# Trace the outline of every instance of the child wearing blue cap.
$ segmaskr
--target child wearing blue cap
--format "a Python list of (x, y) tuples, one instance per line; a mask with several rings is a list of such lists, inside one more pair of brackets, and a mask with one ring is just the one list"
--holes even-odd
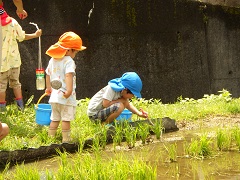
[(121, 78), (117, 78), (113, 79), (108, 82), (108, 85), (103, 88), (92, 97), (90, 101), (88, 106), (87, 113), (90, 119), (97, 122), (99, 119), (103, 123), (107, 124), (113, 122), (122, 112), (125, 108), (126, 108), (133, 113), (138, 115), (140, 117), (147, 118), (147, 113), (145, 112), (139, 111), (133, 104), (129, 102), (129, 98), (130, 99), (135, 96), (139, 98), (141, 98), (142, 82), (140, 78), (137, 73), (133, 72), (127, 72), (123, 74)]

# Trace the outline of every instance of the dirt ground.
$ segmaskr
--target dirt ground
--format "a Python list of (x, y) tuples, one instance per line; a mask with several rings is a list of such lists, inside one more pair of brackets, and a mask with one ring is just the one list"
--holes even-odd
[(181, 121), (177, 122), (177, 127), (178, 125), (179, 130), (192, 130), (201, 128), (205, 128), (224, 127), (230, 127), (239, 126), (240, 128), (240, 113), (239, 115), (223, 116), (217, 116), (209, 117), (204, 119), (189, 121)]
[(233, 6), (239, 7), (240, 5), (240, 1), (238, 0), (196, 0), (194, 1), (198, 1), (211, 4), (216, 5), (231, 6), (235, 7)]

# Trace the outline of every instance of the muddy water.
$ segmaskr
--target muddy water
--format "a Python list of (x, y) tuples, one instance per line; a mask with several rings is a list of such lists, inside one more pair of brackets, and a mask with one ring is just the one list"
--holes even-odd
[[(158, 179), (187, 179), (185, 180), (194, 179), (221, 179), (223, 180), (240, 179), (240, 154), (237, 150), (231, 151), (214, 151), (211, 158), (199, 159), (189, 157), (184, 153), (184, 149), (186, 142), (189, 142), (191, 138), (195, 137), (204, 132), (202, 131), (177, 131), (179, 132), (168, 133), (163, 135), (161, 140), (154, 140), (150, 144), (142, 145), (140, 141), (138, 142), (136, 147), (132, 149), (127, 149), (126, 143), (122, 143), (121, 146), (116, 147), (116, 152), (113, 151), (113, 145), (107, 145), (106, 150), (102, 152), (103, 159), (105, 158), (114, 157), (116, 153), (120, 153), (124, 152), (124, 154), (128, 159), (132, 159), (134, 157), (139, 157), (143, 159), (147, 162), (153, 165), (157, 165), (157, 173)], [(57, 171), (59, 166), (58, 158), (52, 158), (50, 159), (43, 160), (34, 163), (40, 171), (44, 171), (46, 169), (50, 170)], [(170, 161), (169, 156), (167, 149), (171, 144), (176, 144), (177, 156), (176, 161), (172, 162)], [(209, 128), (203, 133), (208, 132), (209, 136), (214, 134)], [(29, 163), (25, 166), (32, 166), (33, 163)], [(153, 140), (155, 136), (152, 136)], [(72, 157), (74, 158), (74, 154)]]

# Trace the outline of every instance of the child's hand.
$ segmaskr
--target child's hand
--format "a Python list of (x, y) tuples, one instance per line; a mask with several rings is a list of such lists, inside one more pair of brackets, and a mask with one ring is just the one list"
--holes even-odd
[(39, 29), (35, 32), (35, 36), (38, 37), (40, 37), (42, 35), (42, 31), (43, 30)]
[(51, 88), (47, 88), (45, 91), (45, 92), (49, 97), (52, 91), (52, 89)]
[(16, 13), (17, 14), (19, 18), (23, 20), (24, 19), (28, 16), (27, 12), (24, 10), (18, 10), (17, 8)]
[(65, 91), (64, 93), (63, 91), (63, 97), (66, 98), (67, 98), (73, 93), (69, 91)]
[(142, 113), (141, 117), (148, 118), (148, 113), (141, 108), (140, 109), (141, 113)]

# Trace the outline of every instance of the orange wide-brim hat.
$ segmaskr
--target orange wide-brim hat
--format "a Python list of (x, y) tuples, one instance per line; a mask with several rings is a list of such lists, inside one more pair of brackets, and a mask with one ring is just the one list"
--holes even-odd
[(72, 49), (80, 51), (84, 50), (87, 48), (84, 46), (82, 46), (82, 40), (76, 33), (72, 32), (66, 32), (59, 38), (58, 42), (51, 46), (50, 47), (46, 52), (46, 54), (53, 58), (59, 59), (64, 57), (67, 51), (67, 50)]

